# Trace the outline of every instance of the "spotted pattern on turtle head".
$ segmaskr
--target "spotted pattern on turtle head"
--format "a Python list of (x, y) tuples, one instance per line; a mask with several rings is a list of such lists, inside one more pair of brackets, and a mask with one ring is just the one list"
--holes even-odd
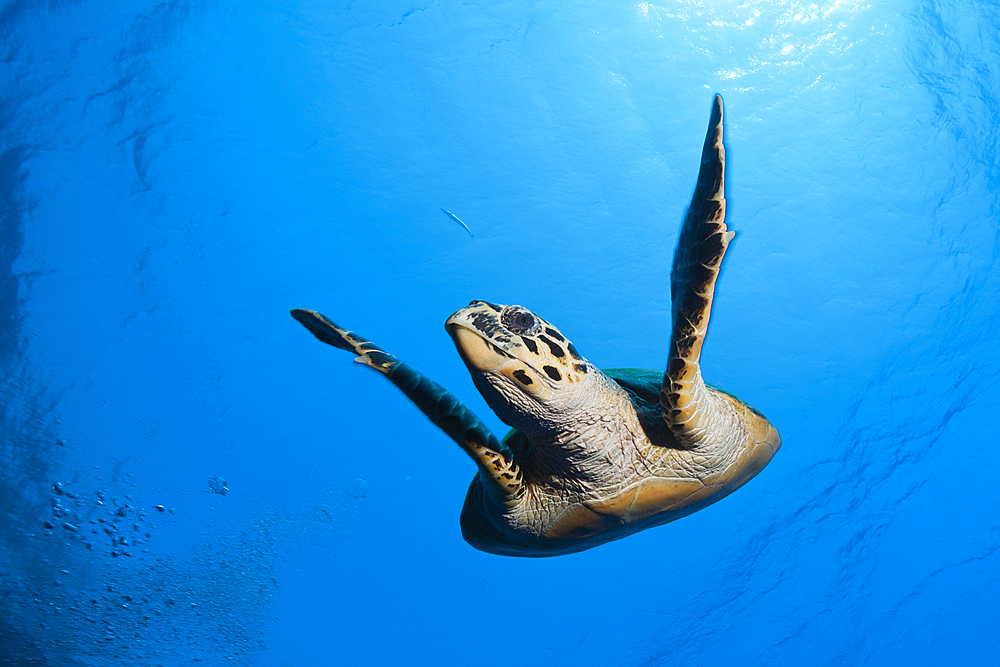
[(482, 301), (472, 301), (470, 305), (458, 311), (449, 318), (446, 326), (451, 333), (460, 329), (474, 333), (493, 354), (488, 357), (478, 349), (469, 349), (469, 345), (478, 345), (474, 340), (458, 346), (471, 370), (492, 371), (504, 363), (500, 358), (520, 361), (525, 365), (508, 373), (523, 387), (536, 388), (531, 376), (540, 377), (550, 383), (575, 384), (588, 374), (588, 363), (581, 357), (572, 344), (557, 328), (521, 305), (502, 306)]

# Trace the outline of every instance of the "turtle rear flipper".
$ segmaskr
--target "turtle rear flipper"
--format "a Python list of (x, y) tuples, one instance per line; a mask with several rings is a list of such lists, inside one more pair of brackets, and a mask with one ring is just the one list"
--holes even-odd
[(736, 232), (728, 231), (725, 221), (725, 150), (723, 142), (723, 105), (721, 96), (715, 95), (697, 183), (680, 235), (675, 253), (671, 276), (672, 322), (673, 326), (668, 363), (660, 395), (663, 417), (682, 446), (693, 447), (701, 442), (718, 416), (714, 400), (702, 380), (700, 368), (700, 353), (709, 322), (715, 286), (725, 251)]
[(291, 315), (323, 342), (358, 355), (355, 360), (379, 371), (396, 385), (436, 425), (464, 449), (478, 465), (484, 479), (493, 482), (484, 486), (492, 490), (503, 505), (511, 508), (518, 503), (524, 492), (522, 475), (510, 449), (498, 440), (474, 413), (445, 388), (383, 350), (370, 341), (340, 327), (316, 311), (293, 308)]

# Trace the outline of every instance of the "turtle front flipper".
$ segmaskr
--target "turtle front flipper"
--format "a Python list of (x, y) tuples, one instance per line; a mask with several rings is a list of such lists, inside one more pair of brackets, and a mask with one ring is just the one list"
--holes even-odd
[(693, 447), (703, 440), (719, 416), (713, 398), (703, 382), (700, 369), (700, 353), (709, 322), (715, 286), (726, 249), (736, 232), (727, 230), (725, 222), (725, 150), (723, 142), (723, 105), (721, 96), (715, 95), (697, 183), (679, 238), (671, 274), (672, 324), (673, 328), (668, 363), (660, 395), (663, 417), (682, 446)]
[(484, 480), (490, 480), (494, 483), (483, 485), (496, 493), (500, 502), (510, 508), (518, 503), (524, 492), (522, 475), (510, 449), (496, 438), (474, 413), (443, 387), (369, 341), (352, 332), (342, 329), (318, 312), (304, 309), (292, 309), (291, 315), (323, 342), (358, 355), (355, 360), (379, 371), (400, 388), (413, 403), (436, 425), (464, 449), (478, 465)]

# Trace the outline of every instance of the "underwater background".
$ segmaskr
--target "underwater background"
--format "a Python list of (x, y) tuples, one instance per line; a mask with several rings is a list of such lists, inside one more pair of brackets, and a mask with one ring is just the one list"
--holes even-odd
[[(1000, 136), (1000, 6), (993, 0), (621, 2), (302, 2), (8, 0), (0, 11), (0, 665), (511, 665), (1000, 665), (1000, 274)], [(376, 342), (452, 390), (501, 435), (506, 429), (483, 402), (442, 326), (446, 316), (473, 299), (522, 304), (557, 325), (597, 367), (664, 367), (670, 326), (669, 272), (679, 227), (695, 181), (713, 94), (726, 98), (728, 225), (738, 232), (726, 258), (702, 360), (704, 377), (761, 410), (780, 431), (784, 446), (764, 472), (731, 496), (682, 520), (578, 554), (544, 559), (501, 558), (474, 550), (461, 539), (457, 516), (476, 466), (382, 377), (316, 340), (287, 314), (291, 307), (313, 308)]]

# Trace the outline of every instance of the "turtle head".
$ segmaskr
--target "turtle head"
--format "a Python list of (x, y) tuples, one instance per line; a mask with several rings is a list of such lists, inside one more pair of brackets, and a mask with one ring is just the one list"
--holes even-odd
[(593, 400), (593, 377), (601, 374), (587, 360), (581, 357), (571, 342), (555, 327), (525, 308), (516, 305), (504, 306), (481, 301), (474, 301), (449, 317), (445, 325), (481, 394), (500, 419), (511, 426), (528, 433), (558, 422)]

